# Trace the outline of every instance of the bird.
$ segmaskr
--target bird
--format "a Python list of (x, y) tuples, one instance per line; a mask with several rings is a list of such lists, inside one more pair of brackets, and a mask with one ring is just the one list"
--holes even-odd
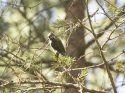
[(60, 54), (64, 56), (66, 52), (62, 42), (54, 33), (50, 32), (48, 35), (50, 42), (51, 46), (57, 53), (58, 56)]

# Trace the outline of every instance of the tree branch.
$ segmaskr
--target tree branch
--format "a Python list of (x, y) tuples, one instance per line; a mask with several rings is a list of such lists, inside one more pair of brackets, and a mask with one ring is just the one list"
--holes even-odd
[(94, 37), (96, 43), (100, 52), (101, 57), (103, 61), (107, 71), (111, 84), (113, 88), (114, 93), (117, 93), (117, 91), (115, 87), (115, 86), (112, 75), (110, 71), (109, 66), (105, 57), (103, 53), (103, 51), (99, 42), (97, 38), (96, 34), (92, 25), (91, 19), (89, 13), (88, 4), (88, 0), (87, 1), (87, 5), (86, 3), (87, 10), (87, 14), (90, 26), (90, 27), (92, 31), (92, 33)]

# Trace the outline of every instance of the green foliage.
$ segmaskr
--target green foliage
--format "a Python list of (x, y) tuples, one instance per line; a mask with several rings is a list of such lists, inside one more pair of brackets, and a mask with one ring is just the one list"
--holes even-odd
[(116, 70), (122, 73), (125, 73), (125, 63), (123, 62), (116, 62), (114, 65), (115, 70)]
[(75, 62), (75, 58), (73, 58), (69, 56), (60, 56), (58, 62), (63, 66), (67, 66), (71, 65)]
[(87, 74), (88, 70), (87, 68), (86, 68), (82, 70), (81, 73), (80, 72), (77, 78), (78, 81), (84, 83), (85, 78)]
[(115, 6), (116, 2), (115, 0), (108, 0), (110, 1), (106, 1), (106, 4), (109, 12), (112, 13), (113, 13), (117, 10), (119, 9)]
[(66, 67), (67, 65), (67, 67), (72, 65), (75, 61), (75, 58), (73, 58), (69, 56), (62, 56), (60, 55), (57, 61), (57, 62), (54, 66), (54, 68), (59, 68)]
[(67, 29), (68, 27), (69, 29), (69, 24), (64, 20), (58, 19), (53, 25), (53, 27), (61, 31), (66, 31)]
[(69, 76), (68, 72), (63, 71), (65, 72), (60, 72), (57, 77), (59, 81), (64, 82), (69, 78)]
[(75, 23), (71, 22), (70, 23), (65, 20), (58, 19), (54, 24), (53, 22), (53, 27), (59, 30), (60, 31), (66, 32), (71, 31), (74, 29), (76, 29), (80, 24), (79, 23)]

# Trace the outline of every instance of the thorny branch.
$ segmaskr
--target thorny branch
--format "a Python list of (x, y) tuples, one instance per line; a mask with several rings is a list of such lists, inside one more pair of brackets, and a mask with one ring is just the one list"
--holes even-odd
[[(102, 30), (101, 28), (98, 35), (97, 33), (97, 38), (100, 38), (103, 34), (104, 36), (105, 31), (107, 30), (114, 25), (114, 22), (115, 22), (119, 19), (121, 19), (119, 18), (125, 14), (125, 11), (120, 11), (116, 16), (116, 17), (112, 19), (113, 21), (109, 22), (110, 23), (106, 25), (108, 26), (105, 26)], [(92, 45), (95, 41), (95, 39), (92, 39), (92, 40), (88, 42), (85, 48), (86, 49)], [(123, 5), (123, 7), (124, 7), (124, 6)], [(87, 28), (87, 30), (88, 30), (88, 29)]]
[[(60, 88), (69, 88), (80, 89), (78, 85), (77, 84), (67, 83), (64, 84), (60, 83), (56, 82), (58, 83), (54, 82), (48, 82), (50, 81), (45, 82), (36, 80), (25, 80), (17, 82), (11, 81), (7, 82), (9, 81), (3, 81), (5, 82), (1, 84), (0, 87), (1, 88), (5, 88), (11, 86), (9, 85), (14, 86), (15, 85), (30, 84), (42, 84), (46, 86), (44, 87), (39, 87), (41, 86), (37, 87), (32, 87), (34, 88), (31, 87), (25, 90), (29, 91), (32, 90), (36, 89), (34, 90), (41, 89), (50, 89), (57, 88), (55, 89)], [(100, 91), (88, 89), (85, 87), (83, 87), (83, 91), (85, 92), (98, 93), (108, 93), (105, 91)]]
[(107, 71), (109, 78), (113, 88), (114, 93), (117, 93), (116, 86), (115, 88), (115, 83), (114, 83), (112, 75), (110, 71), (109, 66), (106, 59), (100, 44), (95, 33), (94, 28), (93, 28), (91, 19), (89, 13), (88, 4), (88, 0), (87, 1), (86, 6), (87, 10), (87, 14), (89, 21), (90, 27), (92, 31), (92, 33), (95, 39), (95, 41), (97, 45), (100, 52), (101, 57), (103, 61)]

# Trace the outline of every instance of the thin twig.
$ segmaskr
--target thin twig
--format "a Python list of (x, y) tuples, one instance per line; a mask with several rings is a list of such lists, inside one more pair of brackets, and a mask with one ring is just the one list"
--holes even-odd
[[(100, 38), (105, 32), (107, 30), (112, 26), (113, 26), (115, 20), (116, 21), (121, 17), (119, 16), (123, 16), (125, 13), (125, 11), (122, 11), (116, 15), (116, 17), (112, 19), (114, 21), (112, 21), (106, 26), (102, 29), (100, 29), (100, 31), (98, 32), (100, 32), (97, 36), (97, 38)], [(92, 39), (92, 40), (88, 42), (89, 43), (85, 46), (85, 50), (86, 49), (95, 42), (95, 39)], [(124, 7), (124, 6), (123, 5), (123, 7)]]
[(103, 53), (103, 49), (102, 51), (101, 46), (98, 40), (92, 25), (91, 19), (89, 13), (88, 4), (88, 0), (87, 1), (87, 5), (86, 3), (87, 10), (87, 14), (89, 21), (90, 26), (92, 31), (93, 37), (94, 35), (95, 41), (96, 43), (100, 52), (101, 57), (103, 61), (107, 71), (111, 84), (113, 88), (114, 93), (117, 93), (117, 91), (115, 87), (115, 86), (112, 75), (110, 71), (109, 66), (105, 57)]
[(109, 19), (110, 20), (113, 22), (116, 27), (118, 26), (116, 25), (114, 20), (110, 18), (110, 17), (106, 12), (104, 8), (102, 6), (98, 1), (99, 0), (96, 0), (96, 1), (103, 11), (104, 13)]
[[(0, 88), (5, 88), (11, 86), (9, 85), (13, 86), (11, 85), (25, 84), (42, 84), (48, 86), (46, 87), (36, 87), (32, 88), (34, 87), (30, 88), (29, 87), (28, 91), (31, 89), (31, 90), (34, 89), (32, 90), (36, 89), (34, 90), (39, 89), (48, 89), (57, 88), (55, 89), (62, 88), (69, 88), (80, 89), (78, 85), (77, 84), (67, 83), (64, 84), (56, 82), (51, 82), (49, 81), (45, 82), (37, 80), (26, 80), (17, 82), (11, 81), (7, 82), (7, 81), (4, 83), (0, 85)], [(83, 85), (83, 90), (84, 92), (97, 93), (108, 93), (105, 91), (101, 91), (89, 89), (84, 86)], [(49, 85), (51, 86), (53, 87), (49, 87)]]

